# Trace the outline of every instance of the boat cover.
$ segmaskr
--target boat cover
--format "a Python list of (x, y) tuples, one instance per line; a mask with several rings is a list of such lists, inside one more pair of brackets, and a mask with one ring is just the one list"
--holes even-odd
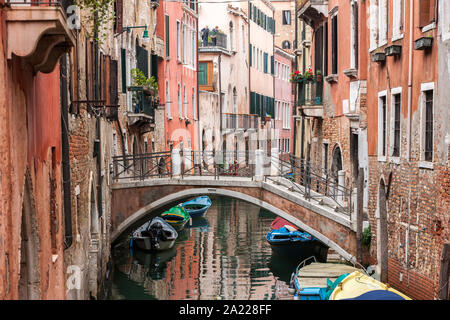
[(389, 291), (385, 290), (373, 290), (352, 298), (342, 299), (343, 300), (404, 300), (406, 299), (394, 292)]
[(188, 201), (181, 204), (183, 206), (194, 205), (205, 206), (209, 206), (211, 205), (211, 201), (209, 197), (207, 196), (201, 196), (194, 199)]
[(297, 227), (288, 221), (280, 217), (276, 217), (271, 224), (271, 229), (279, 229), (285, 226), (286, 225), (290, 226), (298, 230), (298, 227)]
[(151, 229), (161, 228), (163, 232), (164, 239), (162, 240), (172, 240), (177, 238), (178, 236), (176, 230), (163, 219), (159, 217), (155, 217), (150, 221), (147, 222), (140, 227), (133, 233), (133, 237), (141, 237), (143, 232), (150, 232)]
[(185, 220), (190, 218), (190, 216), (184, 208), (180, 206), (176, 206), (174, 207), (173, 207), (161, 214), (161, 216), (167, 216), (167, 217), (171, 216), (175, 216), (180, 218), (183, 220)]

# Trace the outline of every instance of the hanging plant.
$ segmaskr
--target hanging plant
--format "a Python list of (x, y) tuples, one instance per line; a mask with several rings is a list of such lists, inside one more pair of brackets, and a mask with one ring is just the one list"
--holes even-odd
[(108, 24), (113, 21), (114, 21), (115, 17), (113, 6), (115, 0), (75, 0), (75, 3), (83, 12), (82, 16), (84, 20), (81, 22), (86, 28), (87, 37), (92, 38), (101, 44), (101, 39), (105, 39), (110, 30), (108, 30)]

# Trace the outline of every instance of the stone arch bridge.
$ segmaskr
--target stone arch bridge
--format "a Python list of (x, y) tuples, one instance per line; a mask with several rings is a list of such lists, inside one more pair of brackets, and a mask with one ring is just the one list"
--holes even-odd
[[(187, 171), (181, 163), (181, 168), (174, 167), (174, 162), (180, 163), (179, 155), (171, 153), (166, 160), (171, 158), (170, 170), (166, 171), (162, 174), (160, 169), (158, 175), (136, 176), (136, 156), (126, 161), (122, 157), (114, 159), (114, 181), (112, 189), (112, 235), (111, 243), (115, 242), (123, 235), (127, 234), (144, 222), (152, 212), (181, 202), (186, 199), (201, 195), (221, 195), (240, 199), (257, 205), (278, 215), (314, 236), (347, 260), (353, 262), (357, 261), (356, 220), (351, 198), (356, 198), (351, 193), (347, 196), (341, 192), (339, 200), (320, 192), (315, 179), (309, 174), (310, 179), (302, 180), (308, 182), (306, 188), (304, 183), (297, 183), (291, 176), (295, 169), (281, 169), (281, 174), (275, 174), (274, 166), (281, 167), (280, 163), (284, 162), (280, 158), (270, 161), (266, 171), (257, 169), (259, 161), (250, 174), (234, 167), (233, 172), (225, 172), (229, 169), (214, 169), (214, 175), (196, 170), (191, 170), (190, 174), (186, 174), (194, 165)], [(128, 164), (122, 167), (122, 171), (118, 168), (119, 162)], [(130, 170), (134, 172), (125, 177), (123, 173)], [(151, 172), (151, 166), (147, 165), (145, 170)], [(154, 163), (161, 164), (161, 157)]]

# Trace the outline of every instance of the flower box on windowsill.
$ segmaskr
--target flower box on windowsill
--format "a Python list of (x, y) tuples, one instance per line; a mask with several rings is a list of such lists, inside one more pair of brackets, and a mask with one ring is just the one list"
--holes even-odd
[(347, 69), (342, 72), (348, 77), (351, 78), (356, 78), (357, 76), (357, 70), (354, 68), (349, 68), (351, 69)]
[(331, 74), (327, 76), (323, 79), (326, 81), (330, 83), (335, 82), (339, 81), (338, 80), (338, 75), (336, 74)]
[(378, 52), (371, 55), (373, 56), (371, 58), (372, 62), (384, 62), (386, 59), (386, 54), (383, 52)]
[(385, 55), (387, 56), (391, 56), (400, 55), (401, 53), (401, 45), (392, 45), (385, 48)]
[(432, 37), (422, 37), (414, 41), (414, 49), (417, 50), (423, 50), (428, 49), (432, 47), (432, 43), (433, 39)]

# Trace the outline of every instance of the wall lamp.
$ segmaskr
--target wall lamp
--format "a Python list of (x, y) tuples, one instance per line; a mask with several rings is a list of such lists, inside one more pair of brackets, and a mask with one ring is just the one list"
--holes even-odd
[(148, 43), (150, 39), (149, 38), (148, 32), (147, 25), (143, 26), (131, 26), (123, 27), (122, 31), (114, 36), (116, 37), (123, 33), (124, 32), (129, 32), (132, 30), (130, 29), (145, 28), (144, 33), (143, 31), (142, 42), (144, 43)]

